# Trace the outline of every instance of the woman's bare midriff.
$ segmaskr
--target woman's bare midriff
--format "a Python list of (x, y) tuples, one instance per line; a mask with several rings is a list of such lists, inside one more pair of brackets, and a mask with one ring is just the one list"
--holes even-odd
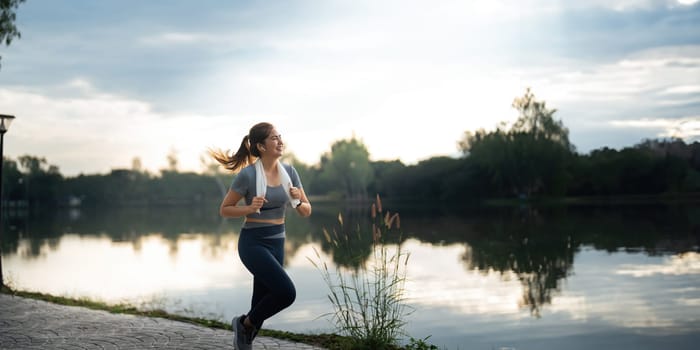
[(278, 225), (280, 224), (284, 224), (284, 218), (274, 219), (262, 219), (250, 218), (246, 217), (245, 220), (246, 222), (257, 223), (266, 223)]

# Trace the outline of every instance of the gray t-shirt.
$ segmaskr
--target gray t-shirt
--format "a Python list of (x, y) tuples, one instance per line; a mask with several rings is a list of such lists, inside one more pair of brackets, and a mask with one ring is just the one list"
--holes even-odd
[[(286, 208), (289, 203), (289, 199), (281, 184), (278, 186), (268, 186), (265, 197), (267, 201), (263, 205), (259, 213), (253, 213), (246, 216), (250, 218), (261, 219), (277, 219), (285, 217)], [(235, 177), (231, 185), (232, 190), (244, 197), (246, 205), (252, 204), (252, 199), (256, 194), (256, 173), (254, 163), (242, 169)], [(294, 187), (302, 188), (300, 178), (294, 167), (290, 165), (284, 164), (283, 165), (291, 180)], [(253, 226), (260, 226), (259, 223)]]

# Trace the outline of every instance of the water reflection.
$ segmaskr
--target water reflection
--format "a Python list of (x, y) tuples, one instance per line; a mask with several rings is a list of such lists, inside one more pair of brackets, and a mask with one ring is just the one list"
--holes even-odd
[(230, 267), (237, 264), (235, 252), (237, 237), (229, 234), (217, 236), (190, 234), (184, 236), (176, 242), (167, 240), (156, 234), (146, 235), (132, 242), (115, 242), (104, 236), (86, 237), (69, 234), (58, 239), (56, 244), (38, 245), (38, 254), (26, 254), (34, 249), (28, 239), (21, 240), (16, 253), (4, 258), (11, 273), (17, 266), (21, 275), (11, 278), (16, 278), (18, 283), (34, 290), (60, 295), (68, 294), (110, 301), (144, 301), (154, 297), (164, 290), (202, 290), (230, 285), (234, 280), (243, 281), (244, 272)]
[(541, 306), (551, 302), (552, 293), (558, 291), (560, 282), (568, 276), (573, 265), (574, 254), (580, 243), (574, 240), (568, 230), (563, 232), (555, 228), (545, 226), (549, 223), (536, 213), (528, 215), (521, 215), (513, 219), (483, 222), (478, 223), (474, 228), (475, 233), (482, 237), (488, 235), (488, 239), (472, 239), (468, 243), (471, 248), (466, 250), (463, 259), (466, 267), (486, 271), (494, 270), (507, 275), (515, 275), (522, 285), (523, 294), (519, 305), (529, 306), (532, 315), (539, 316)]
[(411, 253), (406, 285), (407, 297), (412, 304), (448, 310), (452, 313), (468, 314), (511, 316), (520, 317), (520, 309), (519, 302), (523, 287), (518, 283), (517, 274), (507, 272), (466, 270), (458, 262), (464, 253), (464, 246), (460, 244), (453, 244), (437, 247), (412, 239), (404, 243), (403, 249)]
[(538, 208), (528, 207), (516, 209), (450, 208), (433, 213), (427, 218), (408, 215), (404, 221), (419, 240), (440, 244), (456, 242), (465, 244), (462, 259), (465, 268), (489, 274), (497, 270), (505, 280), (518, 279), (522, 285), (522, 297), (519, 304), (528, 307), (534, 316), (540, 316), (542, 306), (552, 302), (552, 296), (560, 290), (561, 285), (572, 272), (575, 255), (582, 246), (589, 246), (612, 253), (620, 251), (642, 251), (649, 255), (676, 254), (698, 250), (700, 231), (700, 213), (697, 207), (652, 205), (648, 206), (613, 207), (552, 207)]
[[(486, 349), (499, 345), (528, 344), (522, 339), (568, 337), (619, 328), (656, 334), (700, 334), (695, 316), (700, 310), (700, 210), (695, 206), (658, 205), (617, 207), (607, 206), (495, 208), (450, 207), (438, 208), (384, 202), (387, 210), (401, 213), (402, 235), (396, 232), (385, 239), (411, 253), (406, 294), (410, 303), (418, 309), (409, 325), (416, 335), (431, 334), (443, 344), (482, 344)], [(93, 210), (47, 213), (32, 217), (12, 217), (8, 222), (2, 242), (4, 275), (15, 280), (17, 286), (54, 294), (95, 297), (99, 299), (131, 302), (166, 298), (186, 305), (166, 305), (172, 311), (225, 318), (236, 313), (249, 297), (250, 277), (238, 260), (236, 249), (240, 220), (222, 220), (217, 214), (218, 202), (208, 206), (192, 208)], [(369, 206), (318, 205), (310, 220), (289, 216), (286, 263), (300, 291), (297, 303), (269, 326), (300, 331), (328, 329), (328, 324), (316, 318), (328, 312), (324, 283), (307, 259), (317, 248), (325, 261), (352, 269), (365, 264), (372, 251)], [(336, 239), (343, 239), (338, 245), (329, 244), (323, 230)], [(340, 213), (344, 226), (337, 220)]]
[(635, 265), (631, 264), (622, 266), (616, 273), (622, 275), (630, 275), (636, 277), (645, 277), (652, 276), (656, 274), (667, 275), (685, 275), (700, 274), (700, 254), (693, 252), (688, 252), (664, 258), (664, 262), (660, 264), (650, 265)]

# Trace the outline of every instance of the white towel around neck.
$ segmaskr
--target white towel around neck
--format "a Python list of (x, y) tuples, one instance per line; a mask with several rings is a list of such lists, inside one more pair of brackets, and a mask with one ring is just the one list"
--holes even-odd
[[(277, 166), (279, 174), (279, 178), (282, 185), (286, 194), (290, 201), (290, 206), (294, 208), (300, 203), (300, 200), (292, 198), (290, 192), (290, 187), (292, 186), (292, 182), (290, 177), (286, 170), (280, 161), (277, 161)], [(256, 177), (256, 196), (261, 197), (265, 197), (266, 194), (267, 184), (264, 168), (261, 160), (257, 159), (255, 163)], [(260, 213), (259, 209), (257, 212)]]

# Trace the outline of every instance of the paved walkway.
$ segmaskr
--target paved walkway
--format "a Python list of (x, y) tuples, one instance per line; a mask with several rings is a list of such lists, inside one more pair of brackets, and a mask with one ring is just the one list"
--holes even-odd
[[(232, 349), (232, 332), (227, 330), (213, 329), (188, 323), (164, 319), (130, 315), (116, 314), (79, 307), (66, 306), (4, 294), (0, 294), (0, 349), (110, 349), (129, 350), (152, 349)], [(304, 344), (267, 337), (258, 336), (254, 343), (254, 349), (302, 350), (321, 349)]]

